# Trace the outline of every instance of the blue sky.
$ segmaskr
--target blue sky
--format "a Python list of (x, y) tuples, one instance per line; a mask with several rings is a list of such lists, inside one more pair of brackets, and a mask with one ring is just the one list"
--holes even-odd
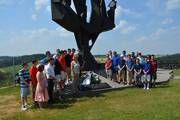
[[(116, 11), (116, 28), (111, 31), (103, 33), (100, 35), (92, 51), (93, 54), (103, 54), (110, 49), (118, 51), (119, 53), (123, 50), (127, 50), (128, 52), (135, 51), (140, 51), (146, 54), (150, 53), (161, 54), (167, 54), (180, 53), (180, 0), (118, 0), (118, 3)], [(74, 39), (73, 33), (67, 31), (61, 27), (51, 20), (50, 0), (0, 0), (0, 56), (9, 55), (11, 56), (16, 55), (23, 55), (28, 54), (43, 53), (47, 50), (54, 52), (56, 48), (64, 49), (69, 48), (76, 48), (75, 37)], [(90, 5), (87, 10), (90, 12)], [(111, 0), (106, 0), (107, 4)], [(88, 1), (88, 6), (90, 0), (86, 0)]]

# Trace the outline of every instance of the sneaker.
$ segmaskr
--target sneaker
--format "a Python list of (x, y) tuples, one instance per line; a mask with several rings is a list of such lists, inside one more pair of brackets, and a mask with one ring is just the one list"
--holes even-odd
[(27, 110), (28, 109), (24, 106), (22, 106), (21, 109), (23, 111)]
[(149, 90), (149, 87), (146, 89)]
[(147, 87), (142, 88), (145, 90), (146, 88)]

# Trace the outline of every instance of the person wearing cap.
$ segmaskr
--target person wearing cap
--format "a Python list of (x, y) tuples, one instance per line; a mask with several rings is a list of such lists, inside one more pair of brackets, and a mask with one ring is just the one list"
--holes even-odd
[(20, 81), (20, 89), (21, 93), (20, 91), (21, 97), (21, 106), (22, 104), (21, 110), (26, 110), (28, 107), (28, 98), (27, 98), (29, 94), (30, 96), (30, 81), (31, 81), (28, 68), (28, 64), (27, 62), (23, 62), (22, 66), (24, 67), (17, 73), (19, 73)]
[(38, 102), (39, 107), (42, 108), (43, 108), (44, 103), (48, 102), (49, 98), (47, 87), (48, 87), (45, 75), (43, 72), (44, 70), (44, 65), (39, 64), (37, 67), (38, 71), (36, 76), (37, 78), (37, 86), (35, 94), (35, 101)]
[(123, 84), (126, 84), (126, 66), (125, 61), (123, 57), (124, 57), (122, 53), (120, 56), (120, 58), (118, 66), (119, 67), (118, 74), (118, 82), (120, 83), (122, 80)]
[(37, 84), (37, 80), (36, 75), (38, 71), (37, 67), (38, 63), (38, 60), (33, 60), (32, 63), (32, 65), (29, 71), (31, 79), (32, 95), (33, 101), (34, 102), (36, 101), (34, 101), (36, 89)]
[(54, 59), (53, 58), (49, 58), (48, 63), (45, 67), (45, 73), (47, 78), (48, 84), (48, 89), (49, 99), (48, 103), (51, 104), (53, 104), (53, 91), (55, 78), (54, 65), (53, 67), (54, 63)]

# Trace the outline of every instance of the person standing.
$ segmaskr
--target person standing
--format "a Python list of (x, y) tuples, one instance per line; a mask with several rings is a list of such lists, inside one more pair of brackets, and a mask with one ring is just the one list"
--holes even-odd
[(29, 89), (30, 85), (31, 84), (29, 84), (31, 80), (30, 81), (30, 77), (28, 67), (28, 63), (24, 62), (23, 62), (22, 66), (24, 67), (19, 71), (20, 83), (20, 88), (21, 94), (20, 92), (21, 96), (21, 106), (22, 104), (21, 110), (26, 110), (28, 107), (28, 98), (27, 98), (29, 94), (30, 96), (30, 87)]
[(116, 51), (113, 52), (112, 63), (112, 73), (113, 71), (112, 77), (114, 81), (117, 81), (118, 68), (119, 70), (118, 66), (120, 59), (120, 58)]
[(36, 74), (37, 80), (37, 88), (35, 94), (35, 101), (37, 101), (39, 105), (40, 108), (43, 108), (45, 102), (48, 102), (49, 98), (47, 87), (48, 87), (45, 75), (43, 72), (44, 70), (44, 65), (38, 65), (37, 70), (38, 68), (37, 76)]
[(145, 89), (149, 90), (151, 77), (150, 73), (151, 67), (150, 61), (149, 61), (148, 57), (145, 57), (145, 60), (143, 64), (143, 79), (144, 89)]
[(78, 61), (78, 55), (76, 54), (75, 53), (72, 61), (71, 64), (71, 69), (72, 83), (72, 88), (73, 94), (78, 94), (79, 90), (78, 90), (80, 75), (80, 65)]
[(119, 66), (118, 75), (118, 82), (121, 83), (119, 82), (123, 81), (123, 84), (127, 84), (126, 79), (126, 66), (125, 61), (123, 57), (125, 56), (122, 55), (121, 54), (119, 63), (118, 68)]
[(134, 66), (134, 75), (135, 83), (136, 85), (140, 85), (141, 81), (142, 73), (142, 64), (141, 66), (140, 61), (137, 57), (136, 62)]
[(128, 54), (126, 62), (127, 73), (127, 77), (128, 83), (129, 85), (133, 84), (134, 80), (133, 82), (133, 68), (134, 64), (132, 60), (132, 58), (130, 54)]
[(35, 95), (37, 84), (37, 79), (36, 75), (38, 71), (37, 67), (38, 63), (38, 60), (33, 60), (32, 63), (32, 65), (29, 71), (31, 79), (32, 93), (32, 98), (35, 105)]
[(151, 61), (150, 59), (151, 69), (151, 82), (153, 87), (155, 87), (155, 83), (157, 78), (157, 65), (158, 67), (157, 62), (154, 55), (151, 55)]
[(68, 84), (71, 79), (71, 62), (72, 60), (70, 54), (67, 53), (67, 51), (64, 51), (64, 56), (67, 68), (66, 67), (67, 77), (67, 82)]
[(48, 84), (48, 89), (49, 99), (48, 103), (51, 104), (53, 104), (53, 91), (55, 78), (54, 65), (53, 67), (54, 61), (54, 59), (53, 58), (49, 58), (48, 63), (45, 67), (45, 73), (47, 78)]
[(106, 57), (105, 67), (106, 75), (108, 79), (112, 80), (112, 61), (109, 56), (108, 54), (106, 55), (107, 59)]

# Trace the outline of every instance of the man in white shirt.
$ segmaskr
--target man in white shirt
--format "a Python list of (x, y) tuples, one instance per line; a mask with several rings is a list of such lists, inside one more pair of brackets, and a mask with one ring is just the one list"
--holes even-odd
[(54, 59), (53, 58), (49, 58), (48, 63), (49, 64), (45, 65), (45, 73), (47, 78), (48, 84), (48, 89), (49, 99), (48, 103), (51, 104), (53, 103), (53, 91), (54, 85), (55, 75), (54, 68), (53, 63), (54, 65)]

